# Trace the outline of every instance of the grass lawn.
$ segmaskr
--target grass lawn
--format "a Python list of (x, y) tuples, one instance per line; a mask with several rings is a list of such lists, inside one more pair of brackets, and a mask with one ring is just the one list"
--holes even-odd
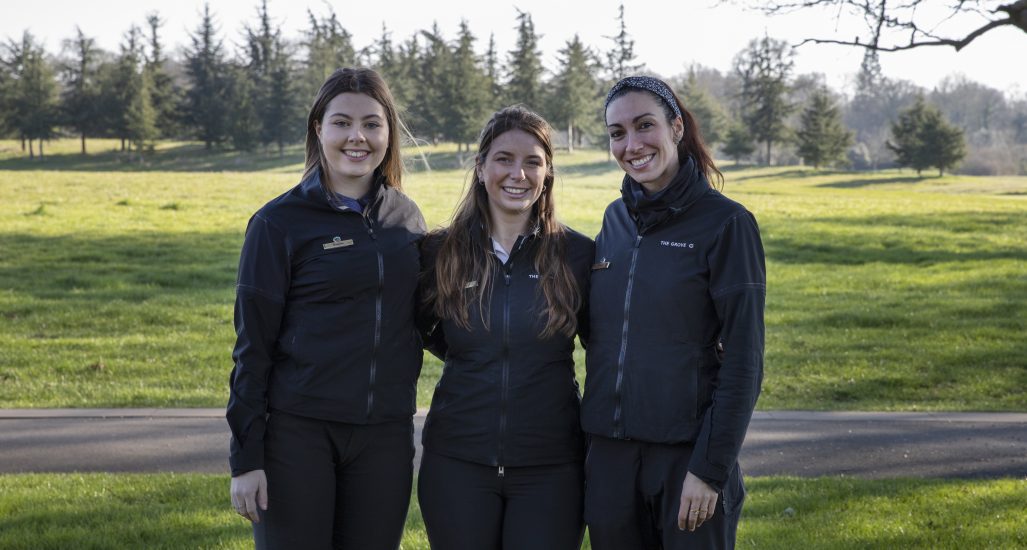
[[(752, 168), (727, 166), (724, 192), (753, 210), (760, 222), (768, 259), (766, 382), (759, 406), (765, 409), (943, 410), (1027, 411), (1027, 216), (1027, 177), (953, 177), (917, 179), (909, 172), (821, 172), (795, 167)], [(284, 157), (205, 152), (195, 144), (164, 144), (142, 164), (110, 150), (117, 144), (90, 140), (91, 156), (80, 157), (74, 140), (48, 144), (45, 162), (21, 159), (13, 142), (0, 142), (0, 407), (217, 407), (225, 404), (234, 333), (231, 321), (235, 268), (247, 218), (262, 204), (295, 184), (303, 162), (298, 148), (290, 148)], [(618, 196), (620, 173), (601, 151), (584, 151), (556, 157), (558, 211), (566, 223), (590, 236), (597, 232), (605, 206)], [(433, 227), (445, 223), (468, 175), (457, 166), (454, 148), (425, 148), (434, 170), (416, 164), (404, 184)], [(441, 366), (431, 358), (425, 364), (418, 395), (419, 406), (427, 406)]]
[[(901, 548), (906, 549), (1023, 548), (1027, 543), (1027, 480), (858, 480), (843, 478), (798, 479), (773, 477), (748, 479), (749, 492), (738, 534), (738, 548), (785, 549)], [(108, 474), (34, 474), (0, 476), (0, 548), (41, 550), (54, 549), (206, 549), (253, 548), (247, 523), (233, 513), (228, 504), (228, 476), (189, 474), (112, 475)], [(402, 545), (403, 550), (429, 549), (416, 499), (411, 504)]]

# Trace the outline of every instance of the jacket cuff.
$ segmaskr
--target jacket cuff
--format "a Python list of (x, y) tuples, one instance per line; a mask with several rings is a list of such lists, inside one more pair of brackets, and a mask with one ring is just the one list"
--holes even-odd
[(716, 465), (697, 460), (694, 453), (687, 470), (701, 479), (719, 493), (722, 491), (730, 473), (729, 469), (722, 468)]
[(263, 442), (260, 441), (250, 445), (246, 448), (235, 448), (231, 454), (229, 459), (231, 471), (231, 476), (235, 477), (250, 471), (264, 469), (264, 463)]

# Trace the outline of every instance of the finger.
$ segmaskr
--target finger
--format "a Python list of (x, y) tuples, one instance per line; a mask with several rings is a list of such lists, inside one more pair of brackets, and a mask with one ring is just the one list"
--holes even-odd
[(692, 507), (689, 512), (688, 517), (688, 531), (694, 531), (700, 522), (699, 521), (699, 514), (700, 512), (697, 504), (693, 503)]
[(267, 487), (266, 478), (260, 480), (259, 485), (258, 483), (257, 500), (258, 504), (261, 510), (268, 510), (268, 492)]
[(684, 531), (687, 527), (687, 521), (688, 513), (690, 506), (690, 500), (683, 495), (680, 502), (677, 523), (679, 529)]
[(257, 505), (255, 495), (251, 493), (252, 494), (247, 495), (244, 504), (244, 510), (243, 515), (251, 521), (255, 523), (259, 523), (259, 516), (257, 512)]

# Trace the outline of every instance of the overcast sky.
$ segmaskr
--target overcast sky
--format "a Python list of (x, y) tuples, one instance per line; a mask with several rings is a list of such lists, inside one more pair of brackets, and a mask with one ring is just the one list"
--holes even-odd
[[(616, 34), (618, 0), (590, 0), (586, 2), (543, 0), (516, 0), (510, 3), (475, 0), (412, 1), (381, 0), (365, 3), (318, 0), (269, 0), (269, 11), (289, 39), (297, 39), (307, 20), (306, 9), (324, 15), (331, 4), (359, 49), (379, 37), (383, 21), (397, 43), (437, 21), (447, 39), (455, 37), (460, 20), (466, 18), (478, 40), (478, 51), (486, 50), (489, 34), (494, 32), (498, 48), (502, 53), (514, 48), (516, 8), (531, 12), (540, 40), (544, 63), (549, 70), (557, 66), (557, 52), (576, 32), (589, 46), (603, 51), (612, 45), (607, 37)], [(627, 31), (634, 37), (637, 59), (659, 74), (670, 76), (682, 73), (693, 62), (728, 72), (734, 57), (751, 39), (765, 34), (794, 43), (808, 36), (853, 38), (862, 28), (837, 24), (832, 14), (809, 12), (771, 18), (733, 5), (719, 5), (713, 0), (625, 0)], [(163, 34), (166, 47), (173, 52), (188, 44), (188, 34), (199, 24), (203, 0), (111, 0), (96, 2), (77, 0), (0, 0), (0, 37), (17, 38), (27, 28), (53, 52), (58, 52), (61, 40), (74, 36), (76, 24), (103, 48), (115, 52), (123, 34), (133, 24), (144, 27), (146, 14), (156, 11), (165, 19)], [(923, 48), (905, 52), (880, 54), (886, 76), (908, 79), (930, 89), (948, 75), (959, 74), (1019, 97), (1027, 95), (1027, 71), (1021, 63), (1027, 53), (1027, 33), (1008, 27), (989, 32), (959, 53), (948, 47)], [(810, 44), (797, 49), (796, 73), (825, 73), (829, 85), (839, 91), (848, 91), (863, 55), (862, 48)], [(255, 19), (257, 0), (220, 0), (209, 3), (228, 45), (239, 44), (241, 28)], [(965, 20), (956, 20), (951, 25), (965, 24)]]

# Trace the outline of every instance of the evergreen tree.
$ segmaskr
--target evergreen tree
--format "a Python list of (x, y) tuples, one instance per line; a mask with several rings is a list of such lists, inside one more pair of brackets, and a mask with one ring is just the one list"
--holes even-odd
[(187, 121), (197, 139), (202, 140), (208, 150), (225, 139), (227, 120), (227, 84), (225, 76), (226, 65), (222, 43), (218, 37), (214, 21), (209, 9), (209, 5), (205, 5), (202, 20), (199, 27), (190, 36), (192, 46), (185, 51), (186, 71), (191, 87), (185, 95), (185, 108)]
[(585, 130), (595, 131), (599, 123), (596, 106), (599, 101), (599, 87), (596, 77), (597, 63), (593, 54), (580, 40), (576, 33), (560, 52), (560, 67), (551, 84), (554, 93), (550, 97), (548, 113), (554, 123), (567, 128), (568, 151), (572, 152), (576, 141), (580, 144), (580, 138)]
[(619, 27), (618, 35), (608, 38), (614, 42), (614, 46), (606, 55), (607, 62), (606, 67), (609, 77), (609, 86), (625, 77), (637, 74), (643, 70), (644, 64), (633, 63), (636, 58), (634, 51), (634, 41), (627, 32), (626, 28), (624, 3), (619, 6), (617, 19)]
[(256, 83), (250, 78), (251, 74), (248, 66), (235, 63), (229, 63), (224, 66), (224, 86), (225, 102), (230, 110), (230, 116), (225, 117), (224, 136), (230, 142), (233, 149), (240, 151), (254, 151), (260, 142), (261, 134), (261, 117), (257, 103), (259, 99), (259, 90)]
[(306, 37), (302, 44), (307, 52), (303, 82), (299, 91), (301, 97), (306, 98), (304, 102), (311, 102), (323, 83), (337, 68), (356, 66), (357, 54), (352, 42), (352, 36), (342, 25), (333, 9), (329, 8), (328, 15), (320, 18), (308, 9), (309, 28), (305, 32)]
[(733, 159), (737, 165), (743, 158), (748, 158), (755, 150), (752, 138), (744, 124), (738, 121), (735, 121), (728, 126), (722, 149), (724, 154)]
[(127, 112), (127, 126), (129, 138), (142, 159), (142, 153), (146, 150), (152, 150), (155, 141), (158, 136), (157, 119), (158, 114), (152, 103), (152, 94), (153, 84), (150, 72), (145, 70), (139, 74), (138, 88), (133, 96)]
[(104, 72), (101, 86), (103, 99), (102, 116), (105, 126), (110, 133), (121, 141), (121, 150), (126, 151), (132, 139), (130, 110), (141, 92), (142, 84), (141, 70), (142, 66), (142, 49), (140, 29), (134, 24), (125, 35), (118, 58)]
[[(250, 82), (233, 84), (233, 103), (239, 106), (237, 95), (244, 90), (251, 96), (243, 101), (252, 114), (239, 113), (233, 116), (255, 116), (259, 142), (263, 146), (276, 144), (280, 157), (284, 152), (284, 144), (295, 137), (297, 127), (302, 127), (298, 94), (294, 87), (293, 68), (291, 53), (281, 37), (281, 29), (273, 25), (267, 7), (267, 0), (262, 0), (258, 10), (258, 21), (256, 27), (246, 27), (245, 32), (246, 75)], [(252, 149), (252, 136), (246, 135), (232, 141)], [(252, 124), (235, 121), (234, 125), (237, 130), (247, 133)]]
[(7, 98), (5, 107), (8, 111), (7, 122), (22, 140), (28, 140), (30, 158), (34, 158), (33, 142), (38, 140), (40, 159), (44, 155), (43, 142), (53, 137), (60, 107), (56, 71), (52, 63), (47, 57), (42, 45), (38, 44), (29, 32), (25, 31), (20, 42), (9, 40), (7, 47), (7, 55), (3, 59), (7, 82), (2, 90)]
[(168, 59), (164, 53), (163, 45), (160, 39), (160, 29), (164, 22), (157, 13), (153, 12), (147, 16), (149, 53), (146, 57), (145, 69), (152, 83), (151, 92), (151, 101), (156, 114), (156, 124), (159, 136), (163, 138), (171, 138), (180, 135), (180, 122), (179, 107), (182, 101), (181, 90), (169, 73), (167, 67)]
[(693, 115), (700, 129), (705, 143), (711, 147), (723, 140), (723, 128), (725, 115), (720, 105), (700, 84), (693, 67), (689, 72), (681, 97), (686, 107)]
[(475, 39), (466, 20), (460, 22), (460, 28), (455, 46), (452, 51), (451, 68), (449, 72), (442, 104), (445, 108), (445, 117), (446, 137), (458, 143), (458, 151), (466, 143), (466, 150), (470, 151), (470, 143), (474, 142), (490, 111), (490, 91), (487, 76), (473, 47)]
[(538, 42), (540, 36), (535, 33), (534, 25), (530, 13), (518, 11), (517, 41), (515, 49), (509, 52), (509, 72), (506, 89), (506, 104), (520, 103), (533, 110), (539, 111), (543, 105), (541, 85), (543, 70)]
[(436, 22), (430, 31), (421, 31), (421, 36), (426, 42), (420, 56), (417, 68), (417, 78), (420, 88), (413, 101), (412, 109), (416, 123), (415, 130), (419, 135), (426, 136), (436, 145), (441, 139), (453, 133), (453, 129), (447, 126), (446, 112), (448, 108), (446, 91), (449, 87), (450, 74), (452, 65), (452, 54)]
[(498, 53), (495, 42), (494, 33), (491, 33), (488, 48), (486, 52), (484, 61), (485, 65), (485, 70), (488, 82), (490, 99), (488, 103), (494, 109), (498, 108), (502, 101), (503, 94), (502, 81), (499, 65)]
[(896, 121), (892, 123), (891, 129), (892, 139), (886, 144), (894, 153), (900, 166), (912, 167), (920, 176), (923, 170), (932, 167), (939, 168), (939, 175), (943, 175), (945, 170), (954, 167), (965, 155), (965, 143), (962, 131), (946, 122), (937, 108), (927, 105), (921, 95), (910, 108), (902, 112)]
[(61, 108), (63, 119), (69, 128), (80, 136), (81, 154), (87, 154), (86, 141), (87, 135), (94, 135), (97, 130), (97, 105), (99, 101), (99, 94), (97, 78), (99, 52), (93, 38), (86, 37), (80, 28), (76, 27), (76, 38), (64, 41), (64, 46), (73, 56), (63, 65), (64, 91), (61, 97)]
[(846, 161), (846, 149), (852, 144), (852, 134), (842, 124), (838, 108), (832, 101), (826, 89), (821, 89), (812, 96), (810, 103), (801, 116), (801, 126), (797, 134), (798, 140), (798, 152), (806, 164), (811, 164), (818, 169), (822, 165), (841, 164)]
[(742, 105), (742, 119), (752, 137), (765, 145), (765, 164), (770, 164), (773, 144), (786, 140), (788, 136), (788, 129), (785, 123), (786, 118), (795, 108), (786, 101), (789, 76), (794, 65), (792, 48), (784, 41), (764, 37), (750, 41), (748, 47), (737, 55), (734, 62), (735, 71), (741, 81), (742, 87), (740, 97)]
[(420, 91), (419, 81), (420, 77), (422, 52), (418, 39), (418, 34), (414, 34), (404, 43), (399, 47), (397, 57), (397, 72), (400, 76), (401, 87), (396, 98), (404, 107), (406, 116), (405, 122), (415, 134), (419, 133), (419, 129), (426, 127), (426, 122), (420, 118), (417, 102)]

